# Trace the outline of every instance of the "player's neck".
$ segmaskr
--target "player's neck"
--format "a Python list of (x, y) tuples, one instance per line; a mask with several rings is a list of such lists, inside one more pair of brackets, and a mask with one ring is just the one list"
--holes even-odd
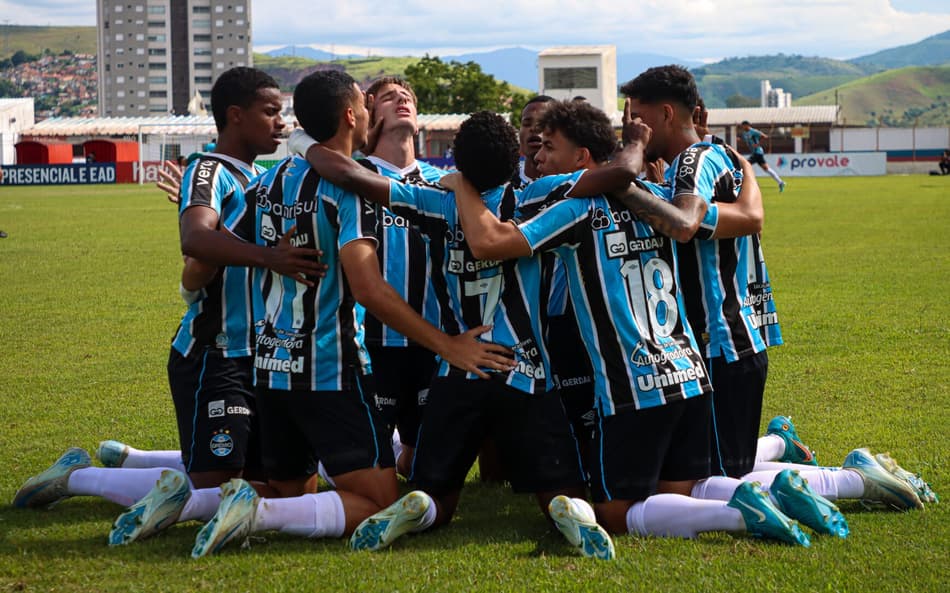
[(537, 168), (533, 158), (526, 156), (523, 161), (524, 165), (524, 175), (529, 178), (534, 180), (539, 178), (541, 175)]
[(694, 127), (691, 122), (687, 125), (684, 125), (672, 139), (667, 149), (667, 154), (662, 155), (665, 161), (670, 163), (682, 152), (691, 145), (701, 141), (701, 139), (696, 132)]
[(335, 151), (345, 156), (350, 157), (355, 150), (352, 136), (350, 130), (340, 130), (336, 135), (321, 143), (325, 147)]
[(409, 166), (415, 162), (415, 150), (413, 140), (413, 136), (410, 134), (406, 135), (405, 134), (384, 134), (380, 137), (374, 150), (371, 155), (384, 160), (398, 168), (403, 169)]
[(258, 155), (256, 152), (238, 139), (234, 138), (229, 135), (221, 134), (217, 142), (213, 152), (218, 153), (248, 164), (252, 164)]

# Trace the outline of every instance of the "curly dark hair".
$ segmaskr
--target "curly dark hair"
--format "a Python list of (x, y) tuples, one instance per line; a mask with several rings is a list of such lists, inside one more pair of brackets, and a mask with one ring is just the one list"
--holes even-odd
[(300, 81), (295, 89), (293, 101), (295, 114), (300, 125), (310, 136), (319, 142), (323, 142), (333, 137), (337, 132), (341, 116), (347, 107), (354, 104), (357, 100), (362, 101), (362, 94), (353, 86), (357, 83), (348, 73), (335, 70), (319, 70), (310, 74)]
[(518, 165), (519, 155), (519, 143), (517, 133), (505, 118), (488, 111), (479, 111), (471, 115), (461, 126), (455, 137), (453, 153), (457, 168), (475, 187), (481, 193), (502, 184), (510, 179)]
[(274, 78), (261, 70), (249, 67), (235, 67), (226, 71), (219, 76), (212, 87), (211, 96), (211, 107), (216, 127), (219, 132), (225, 128), (227, 121), (227, 109), (232, 105), (236, 105), (242, 108), (248, 108), (257, 97), (259, 89), (272, 88), (279, 89), (279, 85)]
[(693, 75), (684, 67), (675, 65), (668, 65), (648, 69), (632, 80), (621, 86), (620, 90), (626, 96), (647, 104), (652, 104), (665, 101), (674, 102), (684, 107), (691, 112), (698, 104), (700, 97)]
[(595, 163), (605, 163), (613, 154), (617, 145), (617, 138), (610, 120), (604, 112), (589, 103), (573, 100), (551, 102), (539, 119), (538, 125), (543, 132), (559, 132), (576, 145), (587, 149)]

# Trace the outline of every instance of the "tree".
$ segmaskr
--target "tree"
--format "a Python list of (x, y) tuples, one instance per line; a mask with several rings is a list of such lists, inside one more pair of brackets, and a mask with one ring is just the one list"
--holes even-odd
[(749, 97), (736, 93), (726, 99), (726, 106), (730, 108), (751, 107), (759, 107), (760, 103), (758, 99)]
[(417, 95), (419, 113), (470, 113), (482, 110), (501, 112), (512, 111), (513, 105), (523, 103), (526, 99), (523, 94), (512, 90), (508, 83), (496, 81), (494, 77), (483, 72), (478, 64), (471, 61), (463, 64), (455, 61), (443, 62), (437, 57), (426, 55), (417, 63), (406, 68), (405, 76)]

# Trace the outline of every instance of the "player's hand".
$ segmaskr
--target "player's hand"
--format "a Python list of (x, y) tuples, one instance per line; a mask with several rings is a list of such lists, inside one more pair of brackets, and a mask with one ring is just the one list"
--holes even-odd
[(624, 112), (622, 122), (622, 138), (624, 145), (635, 143), (641, 143), (644, 147), (648, 144), (652, 134), (651, 128), (644, 123), (640, 117), (633, 117), (631, 100), (627, 98), (624, 105)]
[(292, 278), (296, 281), (311, 287), (316, 283), (310, 278), (320, 278), (325, 277), (328, 266), (320, 261), (323, 252), (317, 249), (298, 247), (294, 246), (291, 241), (296, 231), (296, 224), (285, 233), (271, 250), (271, 260), (267, 267), (275, 272)]
[(374, 123), (374, 124), (368, 131), (366, 144), (359, 150), (365, 155), (369, 155), (374, 152), (377, 145), (383, 129), (383, 120), (381, 119)]
[(663, 159), (658, 159), (651, 162), (647, 162), (645, 168), (645, 176), (646, 180), (655, 183), (663, 183), (665, 179), (664, 172), (665, 174), (666, 164)]
[(439, 185), (452, 192), (457, 192), (464, 180), (461, 173), (456, 171), (443, 176), (439, 180)]
[(696, 133), (701, 139), (710, 133), (708, 126), (708, 110), (697, 105), (693, 112), (692, 119)]
[(438, 354), (451, 365), (468, 372), (472, 372), (482, 379), (488, 379), (489, 375), (480, 369), (485, 368), (506, 372), (514, 368), (516, 362), (510, 349), (500, 345), (478, 341), (479, 336), (491, 330), (491, 326), (479, 326), (459, 335), (450, 337), (446, 340), (446, 344)]
[(168, 160), (164, 162), (164, 167), (157, 172), (161, 180), (156, 183), (156, 187), (161, 191), (165, 193), (168, 200), (174, 204), (178, 204), (180, 200), (179, 195), (182, 176), (183, 172), (174, 161)]

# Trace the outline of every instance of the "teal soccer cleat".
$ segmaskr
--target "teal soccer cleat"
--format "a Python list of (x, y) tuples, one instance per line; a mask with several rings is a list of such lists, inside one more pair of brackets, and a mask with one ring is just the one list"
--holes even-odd
[(559, 495), (552, 499), (548, 506), (548, 510), (558, 529), (565, 537), (571, 545), (578, 549), (585, 557), (591, 557), (603, 560), (612, 560), (615, 556), (615, 550), (612, 540), (609, 535), (597, 522), (593, 510), (586, 501), (575, 500), (563, 495)]
[(149, 537), (175, 523), (190, 496), (190, 484), (186, 475), (178, 470), (165, 470), (152, 490), (118, 517), (114, 523), (109, 535), (109, 546), (123, 545)]
[(245, 541), (247, 536), (252, 532), (259, 499), (257, 493), (249, 483), (241, 479), (232, 479), (221, 487), (222, 499), (214, 516), (199, 532), (191, 554), (192, 558), (198, 558), (215, 553), (229, 543), (236, 540)]
[(797, 470), (786, 469), (780, 472), (774, 479), (770, 488), (770, 492), (780, 510), (788, 516), (811, 528), (816, 532), (846, 538), (849, 533), (849, 528), (845, 518), (834, 504), (814, 492)]
[(914, 488), (905, 481), (895, 476), (881, 465), (870, 453), (867, 448), (859, 448), (849, 453), (842, 464), (842, 469), (849, 469), (857, 472), (861, 475), (864, 482), (865, 490), (861, 499), (863, 503), (880, 504), (899, 510), (922, 509), (923, 505)]
[(432, 502), (430, 497), (422, 491), (417, 490), (409, 493), (388, 507), (365, 519), (356, 529), (350, 538), (350, 545), (353, 550), (368, 550), (375, 551), (392, 545), (393, 541), (417, 527), (425, 516)]
[(878, 463), (893, 475), (903, 480), (913, 488), (921, 502), (926, 503), (934, 503), (939, 502), (939, 497), (931, 488), (929, 484), (918, 474), (912, 473), (899, 466), (889, 453), (881, 453), (874, 456)]
[(740, 511), (746, 526), (747, 531), (755, 537), (774, 539), (794, 545), (810, 547), (810, 541), (808, 537), (800, 528), (797, 523), (786, 516), (773, 504), (766, 493), (761, 490), (757, 482), (743, 482), (736, 490), (727, 505)]
[(80, 448), (73, 447), (69, 449), (51, 466), (41, 473), (28, 479), (16, 493), (13, 502), (13, 506), (19, 508), (26, 508), (49, 507), (71, 496), (68, 492), (68, 484), (69, 476), (73, 471), (91, 466), (91, 459), (88, 453)]
[(782, 416), (777, 416), (769, 422), (767, 429), (767, 434), (781, 437), (785, 444), (785, 452), (779, 461), (784, 462), (818, 466), (818, 463), (813, 452), (803, 444), (795, 429), (790, 417)]
[(96, 458), (106, 467), (121, 467), (128, 455), (129, 451), (129, 447), (123, 443), (113, 440), (100, 441), (96, 451)]

